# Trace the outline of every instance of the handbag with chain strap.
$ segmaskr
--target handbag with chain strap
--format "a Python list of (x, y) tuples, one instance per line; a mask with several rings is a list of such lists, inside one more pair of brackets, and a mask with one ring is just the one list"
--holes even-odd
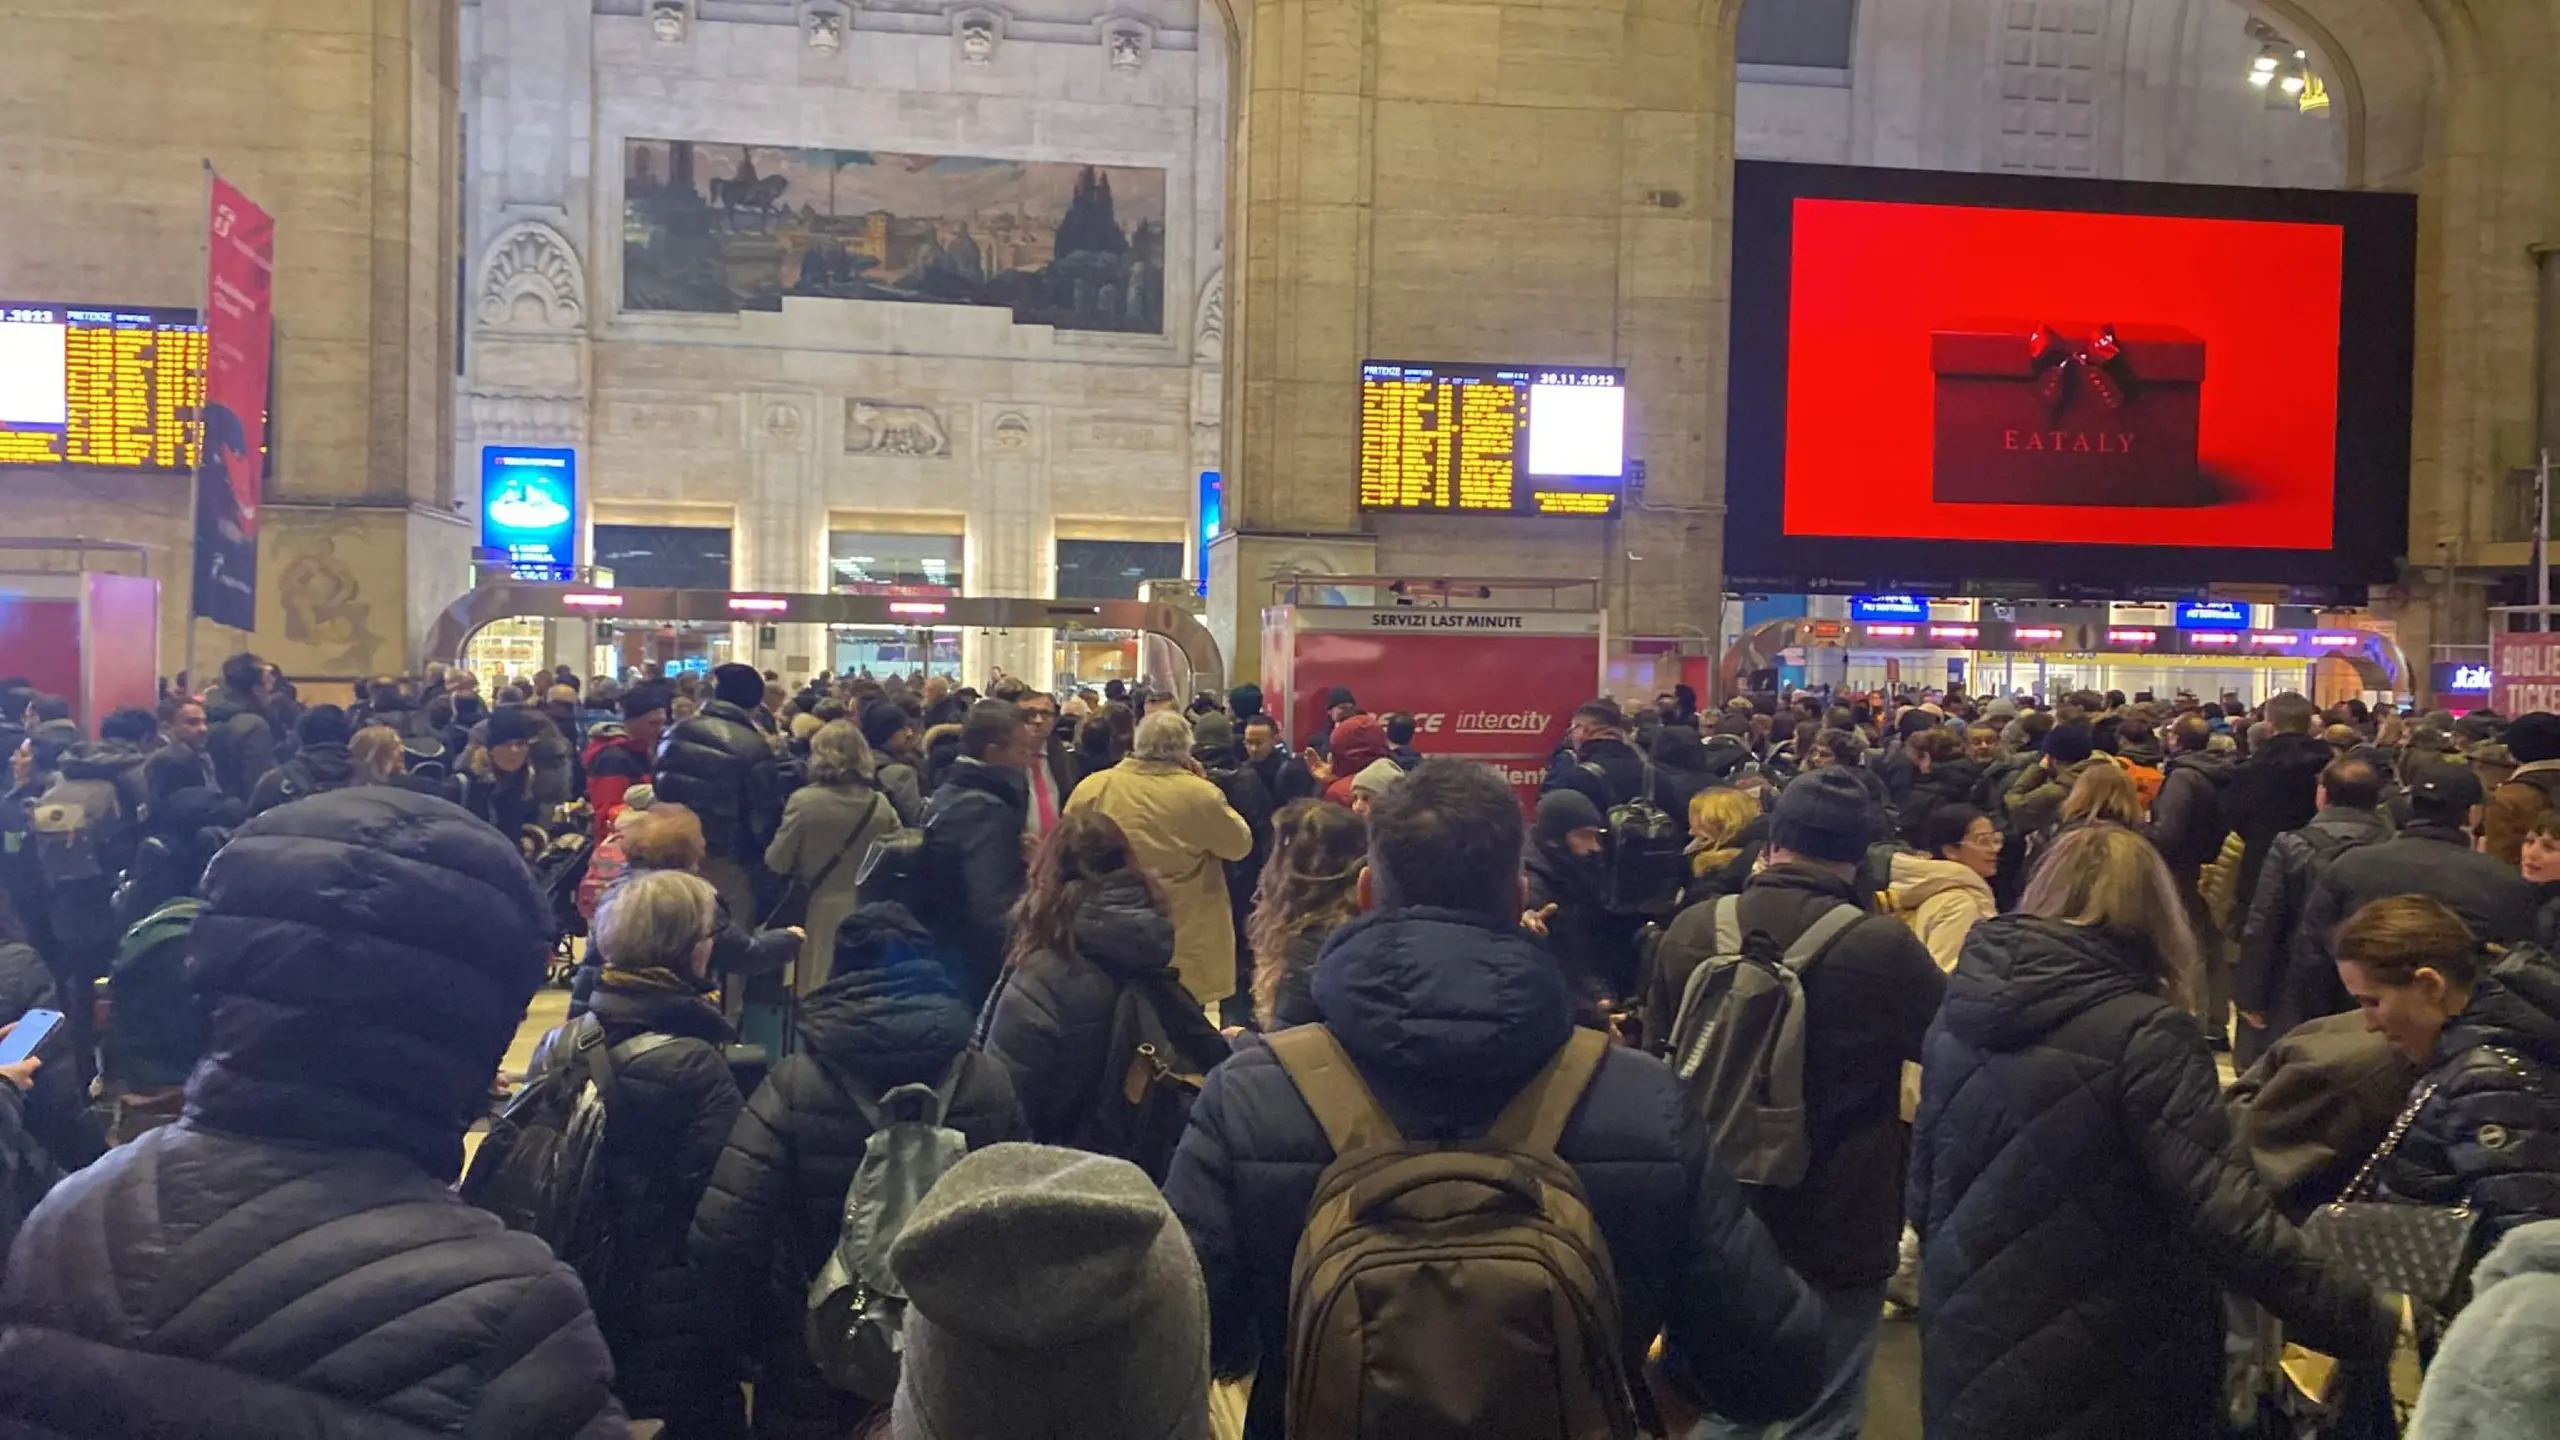
[(2391, 1155), (2439, 1086), (2431, 1080), (2413, 1094), (2383, 1140), (2339, 1197), (2313, 1211), (2301, 1228), (2307, 1244), (2385, 1292), (2398, 1292), (2441, 1312), (2452, 1298), (2471, 1255), (2478, 1214), (2467, 1204), (2444, 1206), (2385, 1202), (2372, 1199), (2378, 1166)]

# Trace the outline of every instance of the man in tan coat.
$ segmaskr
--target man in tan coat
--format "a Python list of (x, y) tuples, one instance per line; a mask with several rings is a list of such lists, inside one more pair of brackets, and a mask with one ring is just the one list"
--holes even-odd
[(1175, 929), (1175, 967), (1188, 993), (1212, 1011), (1235, 987), (1235, 937), (1222, 862), (1243, 860), (1252, 849), (1252, 831), (1191, 757), (1192, 726), (1180, 713), (1163, 710), (1146, 716), (1137, 729), (1131, 754), (1109, 770), (1088, 777), (1069, 797), (1067, 814), (1096, 809), (1120, 826), (1139, 861), (1164, 888)]

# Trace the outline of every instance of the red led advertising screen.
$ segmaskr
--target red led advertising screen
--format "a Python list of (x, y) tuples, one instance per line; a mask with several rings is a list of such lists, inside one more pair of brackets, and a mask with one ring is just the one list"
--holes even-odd
[(2405, 544), (2414, 210), (2407, 198), (1743, 164), (1738, 166), (1728, 551), (1785, 589), (1880, 581), (2249, 582), (2352, 587), (2385, 577)]

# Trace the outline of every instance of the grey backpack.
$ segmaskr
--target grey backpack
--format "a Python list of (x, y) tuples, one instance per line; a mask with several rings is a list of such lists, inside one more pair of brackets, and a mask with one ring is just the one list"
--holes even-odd
[(1744, 1183), (1784, 1188), (1801, 1183), (1809, 1166), (1804, 1090), (1805, 1008), (1801, 973), (1864, 915), (1854, 905), (1840, 904), (1823, 914), (1783, 953), (1765, 930), (1742, 930), (1739, 895), (1714, 901), (1709, 955), (1687, 977), (1671, 1031), (1669, 1060), (1706, 1127), (1713, 1154), (1726, 1170)]
[(849, 1094), (872, 1127), (863, 1158), (847, 1191), (837, 1243), (806, 1294), (805, 1339), (812, 1364), (831, 1386), (881, 1404), (893, 1397), (899, 1378), (907, 1297), (888, 1265), (888, 1252), (928, 1190), (966, 1155), (967, 1138), (945, 1123), (967, 1052), (955, 1056), (938, 1086), (911, 1084), (894, 1088), (875, 1102), (859, 1080), (847, 1075)]

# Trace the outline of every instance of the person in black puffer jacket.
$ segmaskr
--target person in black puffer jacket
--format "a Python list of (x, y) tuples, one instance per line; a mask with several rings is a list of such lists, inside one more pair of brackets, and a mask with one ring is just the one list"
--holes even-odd
[(546, 965), (548, 905), (510, 846), (451, 804), (384, 787), (361, 787), (282, 807), (242, 828), (209, 870), (191, 970), (210, 1013), (208, 1054), (189, 1081), (183, 1118), (117, 1150), (56, 1188), (28, 1221), (0, 1282), (0, 1423), (67, 1440), (161, 1434), (216, 1440), (376, 1440), (432, 1434), (597, 1440), (626, 1433), (606, 1348), (577, 1277), (536, 1238), (512, 1233), (453, 1194), (466, 1117), (475, 1114)]
[(305, 711), (297, 721), (296, 734), (299, 747), (292, 758), (281, 763), (258, 782), (248, 800), (248, 813), (255, 815), (292, 800), (347, 787), (357, 782), (348, 744), (355, 730), (346, 712), (335, 705), (317, 705)]
[(1906, 737), (1901, 752), (1912, 771), (1911, 784), (1896, 803), (1903, 843), (1918, 849), (1930, 815), (1943, 806), (1967, 803), (1983, 782), (1984, 769), (1966, 756), (1965, 743), (1956, 732), (1938, 725)]
[(629, 1048), (618, 1068), (596, 1180), (615, 1223), (608, 1273), (585, 1276), (621, 1380), (620, 1395), (633, 1415), (666, 1420), (669, 1440), (742, 1432), (740, 1393), (715, 1359), (714, 1331), (687, 1258), (686, 1235), (717, 1158), (744, 1103), (724, 1053), (736, 1037), (706, 993), (704, 979), (717, 923), (717, 896), (707, 881), (681, 871), (656, 870), (630, 876), (607, 893), (593, 923), (593, 946), (605, 959), (591, 1004), (604, 1044)]
[(1010, 703), (984, 700), (970, 709), (961, 753), (925, 804), (922, 864), (930, 883), (923, 898), (932, 902), (917, 917), (936, 933), (942, 956), (966, 999), (981, 1008), (1004, 966), (1010, 940), (1007, 923), (1027, 884), (1023, 837), (1029, 827), (1027, 765), (1031, 759), (1028, 732)]
[(2487, 965), (2473, 933), (2454, 909), (2426, 895), (2400, 895), (2376, 901), (2357, 911), (2336, 933), (2337, 971), (2373, 1029), (2404, 1057), (2427, 1067), (2411, 1098), (2425, 1097), (2400, 1143), (2377, 1170), (2385, 1198), (2435, 1206), (2471, 1205), (2495, 1236), (2533, 1221), (2560, 1219), (2560, 968), (2540, 950), (2522, 947)]
[(688, 806), (700, 817), (709, 853), (703, 869), (736, 914), (758, 914), (761, 889), (767, 882), (762, 857), (779, 828), (788, 789), (782, 759), (750, 716), (762, 703), (764, 682), (760, 672), (749, 666), (730, 663), (714, 671), (714, 698), (668, 733), (653, 776), (658, 800)]
[(857, 1085), (874, 1100), (900, 1085), (939, 1085), (960, 1062), (946, 1123), (976, 1149), (1025, 1136), (1011, 1080), (996, 1058), (969, 1049), (973, 1016), (932, 953), (932, 935), (898, 905), (873, 905), (854, 913), (837, 930), (831, 979), (802, 999), (797, 1017), (799, 1048), (776, 1066), (734, 1124), (695, 1216), (689, 1245), (696, 1269), (706, 1277), (711, 1326), (730, 1365), (757, 1372), (756, 1435), (829, 1440), (853, 1434), (872, 1406), (826, 1383), (809, 1361), (803, 1325), (808, 1287), (838, 1241), (845, 1201), (873, 1129), (854, 1098)]
[[(1361, 896), (1374, 912), (1334, 933), (1317, 965), (1313, 993), (1326, 1025), (1406, 1139), (1475, 1138), (1573, 1034), (1570, 998), (1552, 958), (1519, 930), (1523, 825), (1519, 804), (1501, 778), (1474, 761), (1429, 758), (1375, 804)], [(1711, 1402), (1734, 1418), (1778, 1420), (1809, 1405), (1822, 1381), (1820, 1308), (1746, 1205), (1740, 1187), (1706, 1156), (1671, 1072), (1655, 1060), (1622, 1047), (1608, 1050), (1556, 1149), (1579, 1174), (1617, 1275), (1628, 1374), (1637, 1375), (1646, 1346), (1663, 1334), (1665, 1383), (1692, 1402)], [(1321, 1128), (1271, 1049), (1253, 1042), (1209, 1074), (1163, 1190), (1190, 1236), (1209, 1293), (1213, 1373), (1228, 1378), (1259, 1374), (1243, 1433), (1251, 1440), (1283, 1434), (1292, 1260), (1319, 1177), (1335, 1157)]]
[(127, 930), (169, 901), (194, 894), (215, 852), (247, 815), (243, 804), (202, 784), (203, 769), (189, 755), (171, 748), (154, 755), (146, 762), (144, 824), (134, 859), (114, 897), (116, 924)]
[(2397, 1318), (2368, 1287), (2322, 1264), (2278, 1211), (2274, 1194), (2234, 1146), (2212, 1056), (2171, 977), (2192, 973), (2193, 941), (2168, 872), (2143, 836), (2109, 823), (2068, 831), (2039, 868), (2017, 914), (1983, 921), (1972, 930), (1927, 1043), (1908, 1187), (1908, 1209), (1921, 1238), (1923, 1432), (1934, 1440), (2027, 1440), (2031, 1437), (2200, 1437), (2218, 1435), (2226, 1287), (2268, 1306), (2295, 1338), (2364, 1372), (2389, 1357)]
[(2316, 791), (2320, 772), (2337, 756), (2312, 730), (2317, 710), (2302, 695), (2286, 692), (2268, 700), (2266, 718), (2275, 732), (2234, 769), (2226, 799), (2227, 810), (2244, 845), (2234, 888), (2233, 913), (2244, 914), (2254, 894), (2257, 878), (2276, 835), (2309, 823), (2316, 811)]
[(1087, 1120), (1097, 1111), (1117, 1005), (1130, 988), (1150, 984), (1164, 997), (1158, 1011), (1170, 1025), (1184, 1008), (1199, 1021), (1194, 1074), (1215, 1064), (1225, 1050), (1174, 972), (1174, 927), (1165, 903), (1136, 862), (1121, 828), (1106, 815), (1090, 810), (1070, 813), (1042, 846), (1013, 922), (1015, 939), (1001, 979), (983, 1014), (980, 1046), (1008, 1068), (1033, 1140), (1042, 1144), (1081, 1145)]

